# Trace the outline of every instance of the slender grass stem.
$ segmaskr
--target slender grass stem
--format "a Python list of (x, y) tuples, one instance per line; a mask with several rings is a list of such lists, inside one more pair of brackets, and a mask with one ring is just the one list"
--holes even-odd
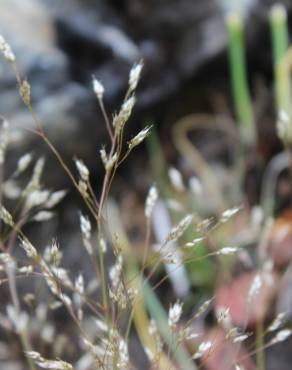
[(256, 348), (257, 350), (256, 355), (257, 369), (260, 370), (265, 370), (265, 362), (264, 343), (264, 325), (263, 320), (259, 320), (257, 323), (256, 328)]
[(243, 34), (243, 21), (241, 15), (235, 12), (230, 12), (226, 19), (229, 41), (229, 60), (231, 76), (232, 89), (236, 112), (240, 125), (240, 132), (242, 143), (243, 145), (254, 146), (256, 142), (256, 132), (254, 119), (251, 99), (248, 84), (244, 45)]

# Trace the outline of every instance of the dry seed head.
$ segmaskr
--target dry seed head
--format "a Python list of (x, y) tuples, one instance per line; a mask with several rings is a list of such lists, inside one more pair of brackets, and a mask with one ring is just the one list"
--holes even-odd
[(279, 331), (271, 341), (271, 342), (269, 343), (274, 344), (285, 341), (290, 335), (291, 337), (292, 331), (288, 329), (284, 329), (280, 331)]
[(23, 193), (24, 198), (25, 197), (29, 195), (28, 194), (32, 192), (32, 191), (39, 190), (40, 186), (40, 179), (43, 172), (45, 161), (44, 157), (40, 157), (35, 164), (33, 171), (32, 177), (31, 178)]
[(139, 293), (137, 289), (133, 288), (129, 288), (128, 290), (127, 288), (127, 294), (130, 300), (131, 301), (132, 301), (137, 297), (138, 293)]
[(84, 293), (84, 279), (82, 275), (80, 274), (79, 274), (75, 282), (75, 288), (80, 295), (83, 295)]
[(4, 252), (0, 254), (0, 263), (5, 265), (14, 264), (14, 262), (10, 254), (8, 253), (4, 253)]
[(206, 311), (210, 306), (211, 302), (212, 304), (213, 299), (214, 298), (210, 299), (206, 301), (199, 307), (198, 311), (195, 316), (195, 318), (197, 318), (202, 315), (202, 314), (206, 312)]
[(199, 346), (197, 352), (191, 357), (194, 359), (198, 359), (202, 357), (212, 346), (212, 344), (209, 340), (208, 342), (202, 342)]
[(112, 301), (112, 302), (117, 304), (120, 310), (124, 310), (126, 309), (129, 302), (129, 301), (125, 287), (122, 281), (119, 281), (117, 286), (114, 287), (114, 289), (110, 289), (109, 292), (109, 296)]
[(146, 200), (145, 205), (145, 216), (149, 219), (150, 219), (153, 209), (158, 198), (158, 192), (156, 186), (153, 185), (149, 190)]
[(127, 369), (129, 365), (129, 358), (128, 347), (126, 342), (123, 338), (119, 338), (119, 352), (118, 350), (119, 355), (119, 359), (117, 365), (119, 369)]
[(49, 306), (50, 310), (55, 310), (61, 307), (62, 307), (62, 303), (60, 301), (56, 300), (52, 302)]
[(5, 157), (5, 153), (9, 142), (9, 129), (8, 131), (9, 126), (8, 121), (4, 120), (2, 124), (1, 130), (0, 133), (0, 166), (3, 165)]
[(53, 240), (49, 253), (50, 255), (50, 261), (52, 261), (55, 266), (58, 266), (60, 264), (62, 256), (62, 253), (59, 248), (58, 244), (56, 240)]
[(151, 318), (149, 325), (148, 331), (150, 335), (155, 335), (157, 332), (157, 326), (154, 320), (152, 319)]
[(80, 177), (84, 182), (88, 182), (89, 178), (89, 171), (88, 169), (82, 160), (78, 159), (75, 159), (75, 164)]
[(119, 113), (115, 116), (113, 121), (113, 125), (115, 129), (116, 135), (119, 135), (120, 133), (123, 129), (125, 124), (128, 120), (131, 114), (136, 101), (135, 97), (133, 96), (132, 95), (129, 99), (124, 102)]
[(107, 172), (111, 170), (114, 166), (116, 163), (118, 159), (118, 155), (119, 154), (115, 153), (110, 157), (108, 157), (104, 148), (103, 147), (100, 151), (100, 156), (103, 164), (106, 171)]
[(95, 322), (96, 324), (98, 329), (103, 332), (108, 332), (108, 326), (105, 322), (98, 319), (96, 319)]
[(261, 275), (256, 275), (253, 280), (250, 288), (248, 294), (248, 299), (247, 297), (249, 304), (254, 299), (256, 295), (258, 295), (260, 289), (262, 285), (262, 280), (260, 276)]
[(7, 210), (4, 206), (1, 205), (0, 208), (0, 219), (6, 224), (12, 227), (13, 227), (14, 223), (12, 216)]
[(143, 64), (144, 63), (140, 62), (139, 63), (133, 66), (130, 72), (129, 77), (129, 88), (130, 92), (132, 92), (136, 90), (138, 83), (140, 79), (141, 73), (143, 68)]
[(46, 158), (42, 157), (37, 160), (37, 161), (34, 168), (33, 175), (34, 182), (35, 182), (39, 183), (40, 179), (41, 176), (44, 168), (45, 163), (45, 159)]
[(116, 260), (115, 264), (109, 269), (109, 275), (112, 285), (114, 289), (119, 285), (120, 281), (121, 273), (122, 273), (123, 261), (122, 255), (119, 255)]
[(154, 353), (147, 347), (144, 346), (143, 349), (144, 347), (144, 351), (147, 357), (150, 362), (154, 361), (155, 357)]
[(91, 231), (92, 229), (90, 221), (88, 217), (81, 214), (80, 215), (80, 226), (82, 234), (86, 239), (90, 239), (91, 237)]
[(234, 337), (232, 341), (234, 342), (232, 343), (240, 343), (244, 341), (249, 338), (250, 335), (248, 334), (241, 334), (241, 335)]
[(25, 171), (31, 162), (32, 160), (32, 155), (31, 153), (27, 153), (21, 157), (18, 161), (17, 166), (16, 173), (19, 174)]
[(18, 186), (17, 182), (12, 179), (10, 179), (2, 183), (2, 188), (3, 194), (6, 198), (11, 199), (16, 199), (20, 197), (22, 192), (22, 189)]
[(179, 239), (187, 229), (189, 227), (193, 220), (194, 216), (190, 214), (189, 214), (182, 219), (177, 226), (173, 227), (167, 237), (166, 242), (175, 241)]
[(12, 50), (10, 46), (6, 41), (2, 35), (0, 35), (0, 53), (1, 51), (4, 57), (8, 62), (13, 63), (16, 61), (15, 55)]
[(103, 98), (104, 92), (104, 90), (105, 92), (104, 87), (99, 80), (97, 80), (94, 76), (93, 79), (93, 90), (96, 95), (96, 98), (97, 96), (98, 100), (102, 100)]
[(83, 243), (87, 251), (90, 255), (93, 253), (91, 242), (91, 238), (92, 228), (91, 223), (88, 217), (81, 214), (80, 215), (80, 226), (82, 235)]
[(221, 249), (216, 252), (217, 255), (228, 255), (233, 254), (239, 251), (239, 248), (229, 247), (225, 247)]
[(107, 155), (105, 149), (106, 148), (102, 148), (101, 150), (100, 148), (100, 156), (103, 164), (105, 168), (106, 168), (108, 160)]
[(182, 308), (183, 304), (178, 301), (174, 304), (175, 305), (170, 306), (168, 314), (168, 323), (169, 327), (173, 328), (178, 322), (182, 314)]
[(62, 257), (62, 253), (59, 249), (57, 244), (56, 241), (53, 241), (51, 246), (47, 246), (44, 251), (43, 256), (44, 260), (49, 263), (54, 264), (52, 265), (57, 266), (60, 264)]
[(264, 218), (264, 214), (263, 210), (261, 206), (253, 206), (251, 210), (250, 221), (251, 219), (251, 225), (255, 227), (258, 227), (262, 225)]
[(61, 190), (51, 193), (48, 199), (45, 204), (45, 207), (48, 208), (53, 208), (55, 206), (66, 196), (67, 192), (66, 190)]
[(279, 115), (276, 126), (277, 130), (278, 137), (286, 144), (291, 144), (292, 140), (292, 134), (291, 119), (288, 113), (287, 112), (282, 110), (282, 111), (279, 112)]
[(25, 210), (27, 211), (35, 207), (45, 204), (49, 197), (50, 193), (48, 190), (35, 190), (28, 194), (28, 195), (25, 202)]
[(41, 222), (47, 221), (53, 218), (56, 215), (52, 212), (48, 211), (41, 211), (36, 214), (35, 215), (32, 219), (32, 221)]
[(18, 268), (18, 271), (19, 273), (28, 274), (32, 273), (34, 270), (34, 266), (30, 265), (26, 266), (25, 266)]
[(168, 170), (168, 172), (169, 178), (174, 189), (178, 191), (179, 192), (183, 192), (185, 189), (184, 182), (183, 184), (183, 179), (181, 174), (176, 168), (172, 167)]
[(55, 335), (55, 329), (52, 325), (48, 324), (45, 324), (41, 331), (41, 339), (46, 342), (49, 343), (53, 343), (53, 342)]
[(200, 334), (192, 332), (192, 329), (190, 327), (186, 327), (184, 330), (184, 335), (183, 339), (184, 338), (187, 340), (192, 340), (198, 338)]
[(283, 324), (287, 315), (286, 312), (282, 312), (277, 315), (277, 316), (270, 325), (267, 330), (269, 332), (271, 332), (279, 329)]
[(128, 144), (129, 151), (130, 150), (131, 150), (135, 147), (142, 143), (149, 134), (151, 129), (151, 126), (145, 128), (141, 131), (132, 139), (131, 140)]
[(99, 281), (96, 276), (95, 278), (94, 278), (90, 280), (89, 281), (87, 285), (86, 290), (87, 294), (89, 294), (89, 295), (96, 291), (99, 286)]
[(241, 333), (237, 327), (232, 327), (226, 334), (226, 339), (233, 338), (234, 338), (239, 335), (241, 335)]
[(88, 198), (89, 197), (88, 190), (87, 182), (83, 181), (84, 180), (79, 180), (78, 185), (78, 189), (83, 197), (86, 198)]
[(20, 85), (19, 88), (19, 92), (22, 99), (24, 103), (27, 107), (30, 107), (31, 105), (31, 90), (30, 85), (27, 80), (23, 80)]
[(114, 166), (116, 163), (118, 159), (118, 155), (119, 154), (115, 153), (109, 158), (108, 159), (106, 163), (105, 168), (105, 169), (107, 172), (111, 170)]
[(38, 255), (37, 251), (30, 241), (26, 238), (21, 239), (20, 237), (21, 245), (21, 246), (24, 250), (28, 258), (35, 259), (39, 256)]
[(198, 178), (194, 176), (189, 179), (189, 187), (193, 194), (197, 196), (201, 196), (203, 192), (203, 189), (202, 184)]
[(245, 368), (241, 365), (236, 364), (235, 366), (235, 370), (245, 370)]
[(106, 242), (104, 238), (101, 238), (99, 242), (102, 253), (106, 253), (107, 249), (107, 245)]
[(227, 221), (240, 211), (241, 207), (234, 207), (229, 209), (228, 209), (223, 212), (221, 218), (221, 222), (225, 222)]
[(229, 311), (230, 311), (229, 307), (218, 307), (216, 310), (216, 315), (218, 324), (222, 325), (224, 329), (230, 329), (231, 325), (231, 317)]
[(166, 201), (167, 207), (171, 210), (172, 210), (176, 212), (184, 212), (184, 208), (183, 204), (176, 200), (177, 199), (167, 199)]
[(63, 303), (64, 305), (68, 307), (72, 306), (72, 302), (70, 297), (68, 295), (61, 293), (59, 294), (59, 298)]
[(49, 288), (54, 295), (58, 296), (59, 294), (59, 287), (57, 283), (56, 279), (54, 275), (50, 270), (46, 263), (43, 261), (41, 261), (41, 266), (43, 275)]
[(156, 348), (156, 352), (161, 352), (163, 347), (163, 343), (158, 332), (158, 329), (156, 323), (153, 319), (151, 319), (149, 324), (148, 331), (149, 334), (154, 337)]
[(191, 248), (202, 242), (205, 239), (202, 237), (198, 237), (200, 238), (196, 238), (191, 241), (192, 242), (188, 242), (183, 246), (186, 248)]
[(31, 359), (40, 367), (44, 369), (64, 370), (73, 370), (73, 366), (67, 362), (60, 360), (49, 360), (42, 357), (39, 352), (33, 351), (28, 351), (24, 353), (26, 354), (26, 356)]

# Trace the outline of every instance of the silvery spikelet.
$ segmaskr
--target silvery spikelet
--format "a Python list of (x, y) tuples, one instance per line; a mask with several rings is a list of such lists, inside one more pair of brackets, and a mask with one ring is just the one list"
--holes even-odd
[(10, 46), (6, 41), (2, 35), (0, 35), (0, 53), (1, 51), (4, 57), (8, 62), (13, 63), (16, 61), (15, 55), (12, 50)]
[(130, 72), (129, 77), (129, 88), (130, 92), (132, 92), (136, 90), (138, 83), (140, 79), (141, 74), (143, 67), (143, 63), (141, 62), (135, 65), (134, 65)]
[(104, 91), (104, 86), (102, 85), (100, 81), (95, 78), (93, 78), (93, 90), (96, 95), (96, 97), (100, 100), (104, 99), (103, 98), (104, 93), (105, 89)]

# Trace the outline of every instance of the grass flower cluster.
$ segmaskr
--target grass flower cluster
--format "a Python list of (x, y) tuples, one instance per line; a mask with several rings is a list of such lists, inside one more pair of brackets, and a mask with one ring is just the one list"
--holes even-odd
[[(75, 274), (64, 267), (62, 248), (54, 239), (42, 252), (25, 233), (27, 222), (42, 223), (53, 218), (59, 204), (66, 196), (67, 190), (53, 191), (45, 188), (42, 179), (45, 167), (45, 158), (34, 159), (33, 153), (25, 153), (18, 161), (14, 172), (6, 178), (5, 159), (10, 142), (8, 122), (3, 119), (0, 130), (0, 175), (1, 181), (0, 206), (0, 288), (9, 292), (10, 302), (0, 313), (0, 325), (18, 337), (22, 355), (29, 369), (83, 370), (100, 369), (137, 369), (137, 360), (131, 346), (135, 328), (147, 368), (162, 370), (169, 369), (195, 370), (203, 366), (208, 367), (208, 360), (214, 356), (219, 345), (229, 346), (234, 356), (228, 360), (228, 369), (243, 369), (256, 353), (258, 370), (264, 370), (264, 349), (286, 340), (291, 336), (286, 313), (280, 311), (265, 329), (263, 316), (253, 326), (249, 324), (255, 305), (264, 290), (274, 285), (273, 262), (267, 253), (259, 250), (254, 268), (255, 273), (248, 283), (245, 300), (246, 310), (245, 321), (240, 323), (231, 305), (217, 304), (215, 274), (223, 281), (232, 281), (232, 272), (237, 263), (246, 267), (250, 260), (248, 246), (255, 245), (264, 246), (269, 232), (270, 218), (263, 216), (253, 222), (255, 211), (264, 208), (247, 206), (245, 196), (240, 190), (226, 195), (214, 179), (213, 169), (190, 142), (187, 134), (197, 124), (181, 121), (174, 129), (174, 141), (181, 155), (191, 161), (195, 172), (188, 178), (175, 167), (161, 168), (164, 178), (158, 176), (145, 197), (143, 207), (145, 239), (142, 252), (137, 253), (122, 221), (120, 208), (111, 197), (110, 192), (117, 170), (135, 148), (146, 140), (153, 141), (151, 125), (144, 128), (128, 141), (125, 137), (125, 128), (135, 108), (136, 91), (143, 68), (143, 62), (135, 64), (129, 73), (128, 88), (120, 109), (111, 120), (104, 103), (105, 88), (97, 78), (93, 77), (92, 86), (103, 117), (108, 136), (108, 143), (99, 149), (99, 159), (103, 163), (104, 174), (99, 193), (91, 182), (91, 171), (81, 158), (73, 158), (76, 171), (72, 172), (46, 134), (34, 110), (29, 82), (22, 78), (17, 67), (17, 60), (9, 44), (0, 36), (0, 51), (15, 72), (20, 96), (35, 122), (34, 134), (46, 143), (83, 201), (86, 210), (79, 213), (80, 233), (80, 247), (87, 256), (95, 275), (90, 281), (86, 280), (85, 271)], [(245, 74), (241, 18), (234, 14), (226, 19), (230, 36), (230, 61), (239, 65), (231, 67), (236, 108), (241, 124), (238, 135), (243, 149), (235, 159), (235, 184), (239, 186), (244, 176), (245, 149), (256, 145), (253, 114)], [(46, 300), (38, 302), (35, 290), (24, 297), (20, 296), (18, 282), (30, 278), (40, 279), (47, 285)], [(73, 328), (69, 334), (59, 329), (51, 317), (60, 308)], [(223, 334), (221, 342), (210, 336), (206, 318), (211, 313), (217, 331)], [(278, 123), (279, 137), (283, 136), (290, 119), (286, 114)], [(169, 287), (171, 300), (161, 296), (160, 287)], [(213, 200), (212, 207), (201, 208), (204, 198)], [(219, 120), (217, 125), (226, 133), (234, 133)], [(30, 170), (32, 175), (26, 185), (21, 181)], [(236, 224), (238, 220), (245, 225), (237, 233)], [(237, 100), (244, 97), (245, 107)], [(286, 149), (290, 150), (287, 140), (283, 140)], [(200, 293), (200, 297), (193, 295), (192, 289)], [(243, 223), (242, 214), (249, 221)], [(70, 343), (73, 353), (67, 348)], [(105, 262), (107, 256), (112, 263)]]

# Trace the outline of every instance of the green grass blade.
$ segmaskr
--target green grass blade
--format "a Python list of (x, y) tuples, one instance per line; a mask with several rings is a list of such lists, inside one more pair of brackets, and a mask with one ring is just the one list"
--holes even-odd
[(240, 125), (240, 131), (242, 143), (249, 146), (251, 145), (255, 145), (256, 139), (256, 131), (254, 123), (252, 104), (248, 84), (244, 45), (243, 30), (243, 20), (239, 13), (232, 12), (227, 16), (226, 20), (229, 42), (229, 59), (233, 96), (236, 112)]

